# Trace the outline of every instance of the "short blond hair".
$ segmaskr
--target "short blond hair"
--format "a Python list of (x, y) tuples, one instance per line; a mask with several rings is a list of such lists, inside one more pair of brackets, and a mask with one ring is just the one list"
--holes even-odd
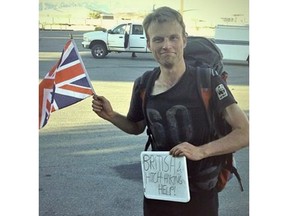
[(182, 31), (183, 37), (186, 37), (186, 33), (185, 26), (182, 15), (177, 11), (169, 7), (165, 7), (167, 6), (158, 8), (151, 13), (146, 16), (143, 22), (143, 25), (147, 39), (149, 38), (149, 36), (147, 32), (149, 27), (152, 22), (160, 23), (177, 21), (180, 25), (182, 27)]

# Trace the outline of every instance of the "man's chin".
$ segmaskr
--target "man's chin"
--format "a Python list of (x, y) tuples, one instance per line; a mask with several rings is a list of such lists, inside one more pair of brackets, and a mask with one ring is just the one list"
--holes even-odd
[(166, 61), (165, 62), (164, 61), (162, 65), (166, 68), (169, 69), (173, 68), (174, 64), (174, 63)]
[(161, 56), (156, 56), (159, 58), (156, 58), (159, 64), (168, 69), (172, 68), (174, 66), (175, 62), (175, 56), (171, 56), (169, 55), (163, 56), (163, 55)]

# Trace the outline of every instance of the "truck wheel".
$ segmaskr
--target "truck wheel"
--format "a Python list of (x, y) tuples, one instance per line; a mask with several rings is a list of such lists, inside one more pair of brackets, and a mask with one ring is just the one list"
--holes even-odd
[(105, 45), (101, 44), (98, 44), (94, 45), (91, 49), (91, 53), (94, 58), (104, 58), (107, 54), (107, 49)]

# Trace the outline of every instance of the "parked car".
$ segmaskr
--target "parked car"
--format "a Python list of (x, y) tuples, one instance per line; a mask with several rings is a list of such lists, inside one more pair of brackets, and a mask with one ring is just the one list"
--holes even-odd
[(146, 42), (146, 36), (142, 24), (132, 23), (124, 23), (106, 31), (96, 31), (85, 33), (83, 35), (83, 39), (82, 44), (83, 48), (90, 49), (91, 53), (94, 58), (104, 58), (108, 53), (113, 52), (119, 52), (144, 53), (151, 52), (147, 47)]

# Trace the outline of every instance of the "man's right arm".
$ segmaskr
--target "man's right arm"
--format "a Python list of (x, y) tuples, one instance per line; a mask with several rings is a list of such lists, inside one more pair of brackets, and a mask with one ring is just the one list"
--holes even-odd
[(134, 122), (128, 119), (127, 117), (120, 114), (114, 111), (110, 103), (105, 97), (101, 96), (93, 95), (92, 107), (94, 112), (100, 117), (110, 122), (123, 131), (130, 134), (134, 134), (137, 135), (142, 133), (145, 129), (146, 125), (144, 120), (138, 122)]
[(128, 117), (122, 115), (118, 113), (115, 113), (114, 117), (112, 118), (110, 122), (116, 126), (123, 131), (127, 133), (137, 135), (143, 133), (145, 129), (146, 125), (144, 120), (137, 122), (133, 122), (127, 118)]

